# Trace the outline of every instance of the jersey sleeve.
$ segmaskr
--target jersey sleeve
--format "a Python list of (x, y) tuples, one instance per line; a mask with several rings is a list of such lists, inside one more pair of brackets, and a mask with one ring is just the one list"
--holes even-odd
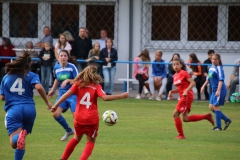
[(97, 93), (98, 97), (102, 97), (103, 96), (107, 94), (103, 91), (101, 86), (99, 84), (97, 87)]
[(75, 93), (76, 95), (78, 87), (76, 83), (74, 83), (71, 87), (70, 89), (74, 95)]
[(190, 78), (190, 76), (187, 71), (183, 71), (181, 75), (183, 79), (184, 79), (188, 80), (186, 79)]
[(40, 80), (38, 75), (34, 73), (31, 73), (32, 78), (31, 81), (32, 86), (33, 85), (37, 84), (41, 84)]

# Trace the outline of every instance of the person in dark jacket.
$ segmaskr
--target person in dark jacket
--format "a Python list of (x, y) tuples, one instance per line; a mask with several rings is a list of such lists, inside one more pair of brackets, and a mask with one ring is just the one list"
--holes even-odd
[(111, 95), (113, 91), (114, 87), (114, 79), (116, 71), (116, 64), (117, 63), (113, 62), (118, 60), (118, 54), (116, 49), (112, 48), (113, 42), (114, 41), (110, 38), (109, 37), (106, 41), (106, 48), (103, 48), (100, 53), (100, 60), (102, 60), (103, 61), (102, 66), (102, 70), (104, 78), (104, 91), (105, 91), (107, 95)]
[(44, 48), (40, 51), (39, 57), (41, 61), (41, 82), (44, 89), (46, 93), (47, 94), (48, 94), (49, 88), (49, 84), (51, 72), (51, 68), (53, 63), (54, 57), (54, 53), (49, 42), (45, 42), (44, 44)]
[[(89, 52), (92, 48), (92, 41), (86, 37), (86, 29), (82, 27), (79, 30), (79, 37), (75, 39), (73, 43), (72, 48), (71, 56), (75, 56), (78, 59), (84, 60), (88, 59), (88, 56)], [(77, 64), (77, 68), (79, 73), (85, 68), (87, 63), (85, 62), (78, 62)]]

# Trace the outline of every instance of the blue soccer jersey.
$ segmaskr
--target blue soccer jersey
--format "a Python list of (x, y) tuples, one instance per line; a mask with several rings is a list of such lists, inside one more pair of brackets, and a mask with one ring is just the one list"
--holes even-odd
[(224, 81), (225, 76), (224, 73), (222, 66), (216, 66), (212, 65), (209, 69), (208, 76), (207, 78), (210, 82), (212, 89), (213, 92), (216, 92), (217, 90), (219, 81), (220, 81), (224, 82), (222, 84), (222, 88), (226, 88)]
[(78, 72), (78, 71), (74, 64), (70, 63), (67, 63), (66, 67), (64, 69), (59, 63), (54, 66), (54, 71), (56, 75), (56, 79), (58, 80), (59, 84), (59, 93), (60, 91), (59, 95), (61, 95), (68, 91), (71, 87), (71, 84), (70, 83), (66, 83), (68, 84), (64, 87), (61, 87), (62, 82), (67, 79), (73, 79), (77, 76)]
[(35, 105), (33, 98), (33, 93), (34, 85), (36, 84), (40, 84), (39, 76), (36, 74), (32, 72), (28, 72), (24, 78), (22, 75), (18, 74), (8, 74), (4, 76), (1, 85), (1, 89), (0, 94), (4, 96), (5, 98), (6, 104), (5, 102), (4, 110), (6, 111), (12, 106), (22, 104), (31, 104)]

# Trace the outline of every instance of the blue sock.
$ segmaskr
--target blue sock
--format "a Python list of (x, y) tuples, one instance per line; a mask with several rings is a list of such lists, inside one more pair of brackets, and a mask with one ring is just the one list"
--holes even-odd
[(220, 111), (221, 113), (221, 119), (222, 119), (226, 122), (229, 120), (227, 116), (222, 113), (222, 111)]
[(61, 114), (59, 117), (55, 118), (55, 119), (66, 131), (67, 132), (71, 132), (72, 130), (67, 123), (65, 119)]
[(222, 118), (221, 114), (222, 115), (220, 110), (216, 111), (215, 110), (215, 115), (217, 127), (220, 129), (221, 127), (221, 116)]
[(14, 153), (15, 155), (14, 156), (14, 160), (22, 160), (25, 152), (25, 150), (23, 150), (15, 149)]
[(18, 139), (19, 135), (20, 134), (15, 134), (12, 138), (12, 142), (13, 144), (17, 144)]

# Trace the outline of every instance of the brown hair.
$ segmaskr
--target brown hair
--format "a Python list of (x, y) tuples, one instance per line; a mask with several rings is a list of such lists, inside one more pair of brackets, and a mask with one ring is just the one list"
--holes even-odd
[(5, 72), (8, 74), (16, 74), (16, 73), (20, 74), (24, 77), (30, 69), (31, 57), (32, 52), (23, 51), (18, 57), (17, 59), (10, 63), (7, 63), (6, 65)]
[(75, 65), (76, 67), (76, 63), (77, 61), (75, 56), (71, 56), (68, 52), (68, 51), (63, 49), (63, 51), (62, 49), (59, 53), (59, 56), (61, 52), (63, 52), (67, 54), (68, 58), (68, 62), (69, 62)]
[(97, 74), (97, 67), (92, 65), (87, 67), (80, 73), (79, 73), (73, 81), (72, 84), (76, 82), (79, 88), (84, 87), (90, 84), (97, 84), (103, 82), (103, 80), (101, 76)]
[(186, 69), (187, 71), (186, 66), (183, 60), (179, 58), (175, 58), (171, 61), (173, 62), (174, 61), (179, 61), (180, 63), (181, 65), (182, 63), (182, 68), (181, 69), (186, 71)]
[(222, 66), (222, 63), (220, 54), (216, 53), (214, 53), (213, 56), (215, 56), (219, 61), (219, 65)]
[(140, 57), (142, 61), (146, 62), (150, 62), (151, 60), (149, 55), (149, 51), (146, 49), (145, 49), (138, 55), (139, 59)]
[(160, 56), (162, 57), (162, 53), (163, 54), (161, 50), (156, 50), (155, 53), (156, 55), (156, 53)]
[[(93, 49), (91, 51), (93, 55), (95, 55), (99, 56), (100, 54), (100, 46), (99, 42), (95, 42), (93, 45)], [(99, 46), (99, 50), (97, 52), (95, 49), (95, 45), (98, 44)]]
[[(59, 36), (58, 43), (58, 48), (60, 49), (64, 49), (65, 48), (67, 44), (67, 40), (65, 35), (64, 34), (60, 34)], [(61, 43), (60, 38), (62, 36), (64, 36), (65, 40), (65, 42), (63, 44)], [(64, 46), (63, 47), (63, 48), (60, 47)]]
[[(195, 53), (192, 53), (189, 55), (192, 59), (191, 63), (200, 63), (200, 62), (197, 57)], [(198, 72), (198, 66), (197, 65), (193, 65), (189, 67), (195, 72)]]

